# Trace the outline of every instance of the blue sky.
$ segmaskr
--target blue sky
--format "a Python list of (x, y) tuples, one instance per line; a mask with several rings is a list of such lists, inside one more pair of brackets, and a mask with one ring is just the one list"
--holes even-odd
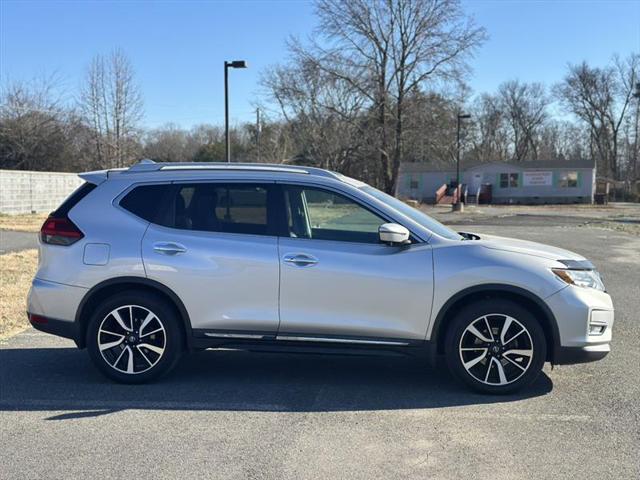
[[(55, 72), (72, 95), (82, 80), (86, 66), (96, 53), (107, 53), (115, 47), (122, 47), (132, 60), (145, 100), (145, 126), (155, 127), (171, 121), (186, 127), (199, 123), (223, 123), (223, 85), (222, 66), (225, 59), (246, 59), (250, 69), (231, 71), (231, 122), (251, 121), (254, 117), (252, 102), (260, 92), (258, 81), (263, 68), (286, 59), (284, 42), (289, 35), (306, 36), (315, 26), (312, 3), (304, 0), (172, 1), (24, 1), (0, 0), (0, 73), (3, 81), (27, 79)], [(640, 50), (640, 0), (574, 1), (464, 0), (464, 7), (488, 32), (490, 38), (472, 61), (473, 75), (468, 81), (475, 92), (492, 91), (504, 80), (515, 78), (552, 84), (563, 76), (567, 63), (585, 60), (595, 65), (605, 65), (615, 52), (623, 55)]]

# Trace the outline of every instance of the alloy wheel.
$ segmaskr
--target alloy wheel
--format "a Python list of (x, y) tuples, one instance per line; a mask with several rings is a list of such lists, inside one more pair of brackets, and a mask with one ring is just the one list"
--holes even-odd
[(159, 317), (147, 308), (137, 305), (125, 305), (116, 308), (106, 315), (100, 324), (97, 336), (98, 347), (103, 359), (110, 367), (119, 372), (131, 375), (143, 373), (154, 367), (164, 355), (166, 345), (167, 335), (163, 324)]
[(484, 315), (472, 321), (463, 332), (459, 344), (459, 353), (462, 364), (467, 373), (481, 383), (493, 386), (503, 386), (514, 382), (526, 373), (532, 362), (534, 351), (534, 347), (531, 335), (524, 325), (516, 319), (508, 315), (495, 313)]

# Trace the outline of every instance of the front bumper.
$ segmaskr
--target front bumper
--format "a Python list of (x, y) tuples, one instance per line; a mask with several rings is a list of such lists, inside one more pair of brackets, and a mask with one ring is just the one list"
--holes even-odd
[(583, 288), (575, 286), (568, 286), (546, 299), (547, 304), (554, 314), (557, 324), (557, 340), (552, 361), (556, 364), (569, 364), (595, 361), (604, 358), (610, 351), (610, 345), (614, 320), (614, 310), (611, 298), (607, 293), (593, 289)]
[(604, 344), (600, 345), (593, 345), (582, 347), (560, 347), (556, 349), (554, 360), (554, 364), (560, 365), (567, 364), (573, 364), (593, 362), (600, 360), (607, 356), (610, 351), (610, 347), (609, 344)]

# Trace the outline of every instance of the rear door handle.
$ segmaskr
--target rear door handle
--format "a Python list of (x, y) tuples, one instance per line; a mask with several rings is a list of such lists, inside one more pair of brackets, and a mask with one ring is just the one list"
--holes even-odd
[(171, 256), (183, 253), (187, 251), (185, 247), (179, 244), (170, 242), (163, 242), (161, 243), (157, 243), (153, 245), (153, 250), (157, 253)]
[(318, 260), (314, 257), (309, 255), (303, 254), (288, 254), (283, 257), (284, 262), (298, 266), (311, 266), (317, 264)]

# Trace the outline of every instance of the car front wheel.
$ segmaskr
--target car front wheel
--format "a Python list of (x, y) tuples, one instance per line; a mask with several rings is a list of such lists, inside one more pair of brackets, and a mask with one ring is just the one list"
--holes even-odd
[(446, 354), (449, 367), (456, 376), (474, 389), (483, 393), (496, 394), (505, 394), (514, 392), (532, 383), (542, 370), (546, 356), (546, 343), (544, 333), (539, 323), (533, 315), (515, 302), (494, 299), (477, 302), (463, 309), (457, 314), (449, 328), (446, 343)]

